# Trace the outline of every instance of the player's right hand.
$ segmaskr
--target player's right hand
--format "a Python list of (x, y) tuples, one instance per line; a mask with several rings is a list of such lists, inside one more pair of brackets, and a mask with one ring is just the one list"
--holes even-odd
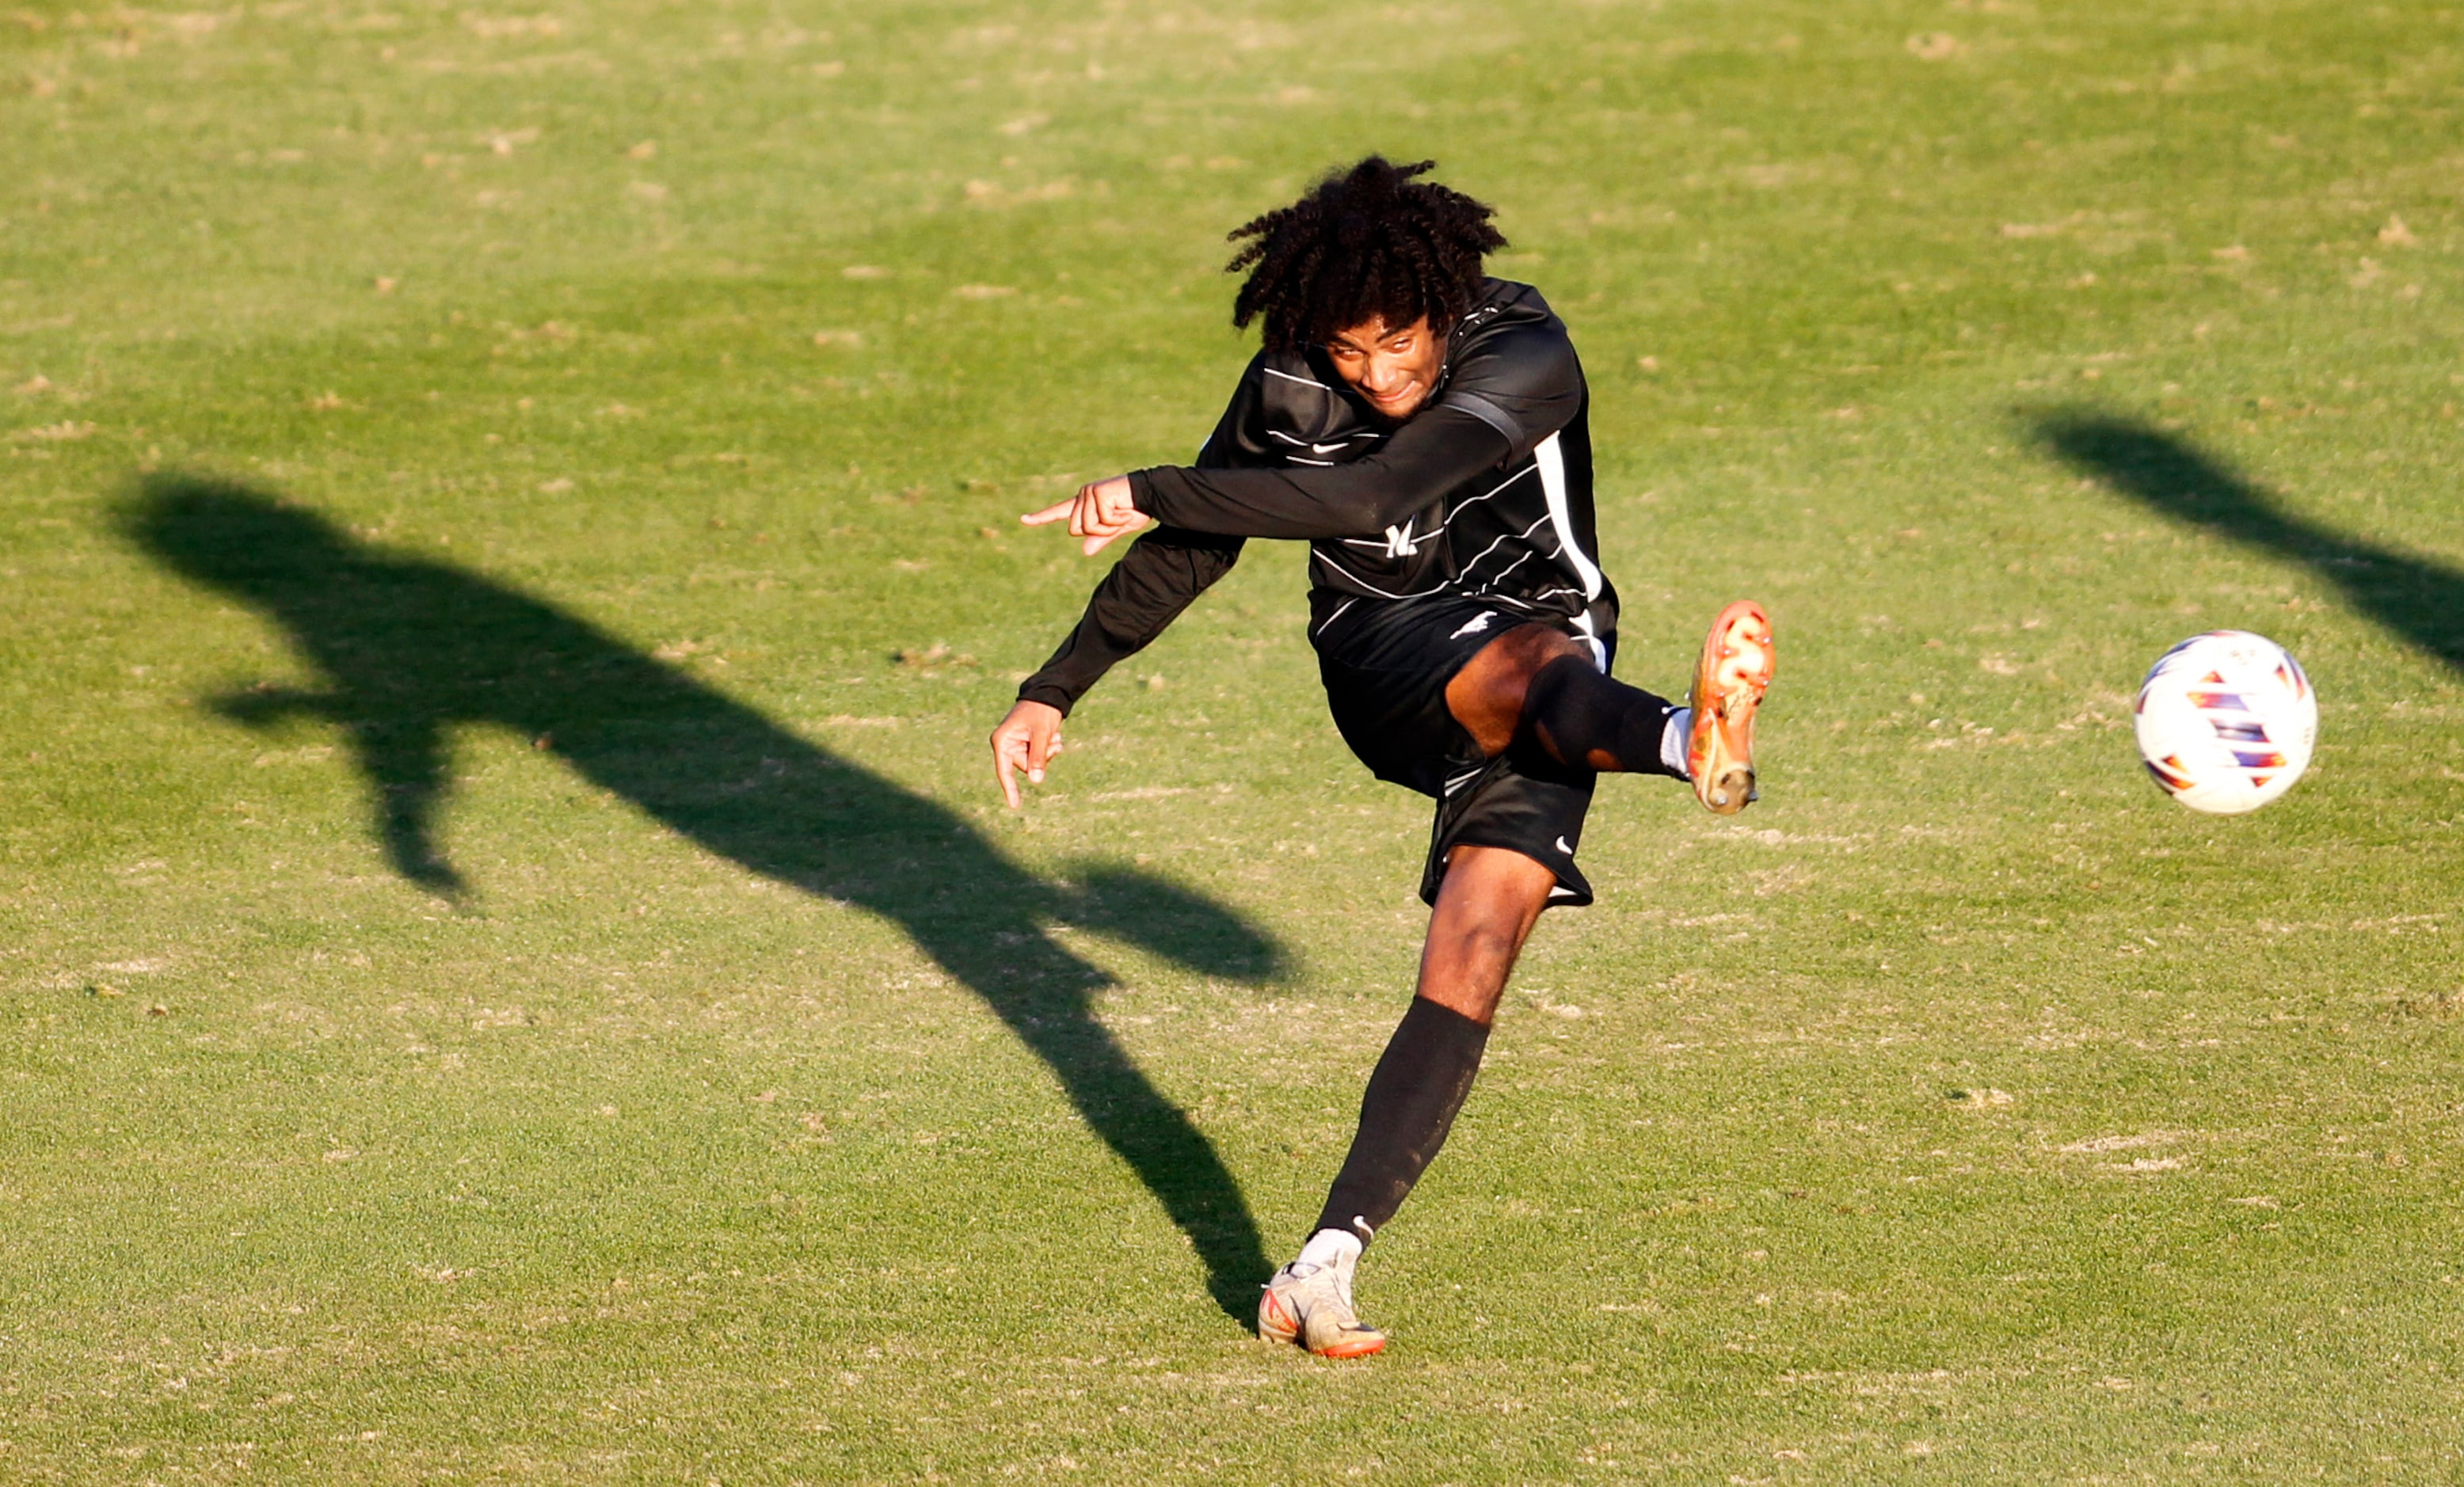
[(1148, 526), (1153, 519), (1135, 508), (1132, 484), (1125, 474), (1084, 485), (1073, 497), (1022, 516), (1024, 525), (1045, 525), (1067, 518), (1071, 535), (1082, 538), (1082, 553), (1091, 557), (1115, 538)]
[(1061, 751), (1063, 713), (1046, 703), (1021, 699), (992, 733), (990, 740), (997, 776), (1008, 806), (1016, 810), (1023, 803), (1015, 773), (1023, 770), (1031, 782), (1042, 783), (1048, 761)]

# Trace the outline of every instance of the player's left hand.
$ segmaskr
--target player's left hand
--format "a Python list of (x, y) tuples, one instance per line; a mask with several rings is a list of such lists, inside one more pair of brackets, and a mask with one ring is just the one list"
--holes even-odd
[(1043, 525), (1067, 518), (1071, 535), (1082, 537), (1082, 552), (1091, 557), (1114, 539), (1149, 525), (1152, 519), (1134, 508), (1131, 484), (1125, 474), (1084, 485), (1073, 497), (1020, 518), (1026, 525)]
[(1058, 709), (1041, 702), (1021, 698), (993, 733), (990, 741), (996, 772), (1008, 807), (1015, 810), (1023, 803), (1015, 775), (1023, 771), (1031, 782), (1042, 783), (1049, 761), (1061, 751), (1063, 715)]

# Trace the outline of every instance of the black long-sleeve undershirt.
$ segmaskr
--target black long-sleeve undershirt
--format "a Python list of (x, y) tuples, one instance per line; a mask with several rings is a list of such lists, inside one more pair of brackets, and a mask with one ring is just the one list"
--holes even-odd
[(1133, 503), (1140, 512), (1172, 528), (1249, 537), (1309, 539), (1352, 537), (1374, 534), (1403, 522), (1464, 481), (1502, 463), (1513, 449), (1513, 440), (1485, 414), (1458, 404), (1441, 404), (1400, 426), (1377, 449), (1353, 461), (1324, 466), (1215, 470), (1162, 466), (1130, 474)]
[(1142, 535), (1098, 584), (1082, 618), (1044, 667), (1021, 687), (1020, 699), (1048, 704), (1067, 715), (1076, 701), (1115, 665), (1146, 647), (1204, 590), (1233, 568), (1243, 546), (1243, 538), (1160, 527)]

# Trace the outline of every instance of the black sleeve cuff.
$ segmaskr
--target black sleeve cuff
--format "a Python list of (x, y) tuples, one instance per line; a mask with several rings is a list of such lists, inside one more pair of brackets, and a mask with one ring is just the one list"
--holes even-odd
[(1031, 677), (1019, 688), (1018, 700), (1038, 702), (1053, 707), (1066, 717), (1069, 714), (1077, 698), (1072, 692), (1054, 684)]

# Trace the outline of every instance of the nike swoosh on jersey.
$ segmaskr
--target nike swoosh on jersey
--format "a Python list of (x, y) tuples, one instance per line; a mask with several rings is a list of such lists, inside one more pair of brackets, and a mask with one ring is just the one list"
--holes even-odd
[(1560, 835), (1555, 842), (1555, 845), (1558, 850), (1570, 856), (1573, 855), (1574, 848), (1569, 845), (1564, 836)]
[(1485, 611), (1463, 624), (1447, 638), (1450, 640), (1483, 632), (1496, 617), (1495, 611)]

